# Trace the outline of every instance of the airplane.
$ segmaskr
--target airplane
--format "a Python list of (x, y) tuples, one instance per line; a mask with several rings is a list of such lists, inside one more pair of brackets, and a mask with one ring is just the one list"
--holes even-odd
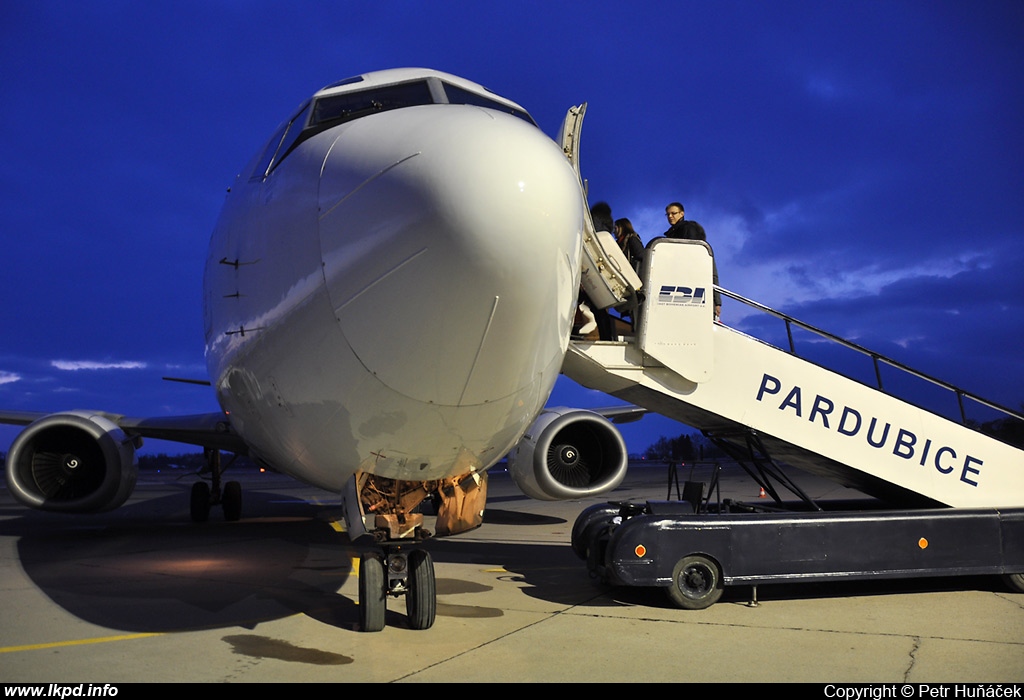
[(135, 451), (147, 437), (203, 446), (213, 478), (213, 488), (201, 480), (191, 488), (191, 518), (206, 521), (212, 505), (221, 505), (228, 521), (241, 517), (239, 482), (221, 483), (221, 451), (242, 455), (307, 483), (342, 494), (347, 528), (354, 541), (367, 541), (359, 565), (359, 621), (364, 632), (383, 629), (387, 596), (405, 596), (410, 628), (430, 629), (437, 613), (434, 568), (429, 552), (417, 546), (429, 536), (417, 507), (428, 496), (439, 500), (437, 535), (457, 534), (482, 523), (487, 470), (507, 454), (514, 481), (532, 498), (574, 499), (614, 489), (626, 474), (626, 446), (611, 422), (638, 418), (635, 406), (596, 412), (563, 408), (545, 409), (569, 343), (581, 282), (594, 277), (593, 231), (577, 161), (581, 108), (571, 109), (557, 145), (520, 105), (468, 80), (435, 70), (408, 68), (365, 73), (326, 86), (301, 104), (234, 179), (210, 241), (203, 282), (207, 371), (222, 412), (180, 417), (130, 417), (104, 411), (0, 412), (0, 422), (25, 426), (7, 453), (6, 478), (11, 495), (25, 506), (68, 514), (116, 509), (130, 496), (136, 480)]

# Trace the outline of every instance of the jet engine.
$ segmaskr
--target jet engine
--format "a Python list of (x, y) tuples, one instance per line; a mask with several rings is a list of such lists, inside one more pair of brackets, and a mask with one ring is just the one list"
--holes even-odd
[(106, 416), (83, 411), (73, 411), (46, 416), (29, 425), (14, 441), (7, 456), (6, 481), (11, 494), (22, 504), (42, 510), (69, 513), (99, 512), (116, 508), (124, 503), (134, 488), (137, 476), (134, 441)]
[(600, 494), (616, 488), (623, 481), (628, 465), (626, 446), (618, 430), (604, 417), (586, 410), (562, 408), (544, 410), (510, 453), (508, 459), (509, 470), (516, 485), (527, 495), (537, 500), (567, 500)]

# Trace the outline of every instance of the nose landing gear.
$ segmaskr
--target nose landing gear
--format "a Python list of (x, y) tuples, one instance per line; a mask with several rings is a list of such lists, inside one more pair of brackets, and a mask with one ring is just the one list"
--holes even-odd
[[(425, 482), (400, 481), (363, 473), (353, 476), (344, 490), (345, 517), (350, 536), (354, 541), (366, 536), (372, 537), (378, 549), (364, 553), (360, 559), (359, 582), (359, 621), (363, 631), (380, 631), (385, 625), (387, 597), (405, 596), (409, 628), (419, 630), (431, 628), (436, 618), (436, 581), (433, 561), (429, 552), (418, 546), (433, 535), (423, 527), (424, 515), (417, 511), (419, 504), (428, 498), (439, 503), (435, 525), (439, 536), (453, 535), (482, 525), (487, 490), (485, 474), (471, 472), (460, 476)], [(372, 514), (373, 528), (368, 526)]]
[[(419, 630), (431, 628), (436, 618), (436, 583), (432, 557), (418, 545), (432, 536), (431, 532), (423, 527), (424, 515), (415, 511), (421, 502), (433, 493), (437, 487), (436, 482), (412, 482), (392, 480), (363, 473), (357, 476), (345, 494), (346, 518), (352, 540), (372, 538), (375, 547), (361, 555), (359, 565), (359, 622), (363, 631), (374, 632), (382, 630), (385, 624), (387, 598), (405, 596), (409, 628)], [(373, 529), (366, 529), (367, 513), (372, 513)], [(359, 504), (358, 512), (349, 509), (354, 501)]]
[(428, 629), (434, 624), (436, 613), (436, 582), (432, 558), (429, 552), (419, 549), (406, 550), (406, 545), (385, 546), (383, 554), (376, 552), (364, 553), (360, 558), (359, 581), (359, 620), (362, 630), (368, 632), (380, 631), (385, 627), (386, 597), (405, 596), (407, 614), (410, 628), (418, 630)]

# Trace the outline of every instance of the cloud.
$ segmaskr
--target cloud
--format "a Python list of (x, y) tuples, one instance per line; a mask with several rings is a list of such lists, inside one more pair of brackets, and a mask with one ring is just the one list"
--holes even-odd
[(21, 375), (11, 372), (4, 371), (0, 371), (0, 384), (6, 384), (16, 382), (22, 379)]
[[(908, 291), (900, 298), (917, 299), (918, 285), (926, 285), (923, 298), (934, 304), (937, 298), (929, 286), (934, 282), (953, 279), (966, 273), (975, 274), (979, 280), (993, 274), (996, 264), (1014, 254), (998, 243), (972, 249), (966, 247), (956, 250), (938, 246), (923, 249), (920, 245), (909, 253), (891, 248), (881, 250), (867, 246), (862, 250), (838, 244), (828, 236), (813, 236), (799, 245), (788, 243), (786, 256), (766, 254), (764, 249), (753, 252), (759, 237), (785, 238), (788, 230), (801, 227), (817, 215), (809, 204), (793, 201), (773, 209), (729, 207), (694, 197), (692, 209), (703, 213), (698, 219), (708, 232), (708, 239), (713, 247), (723, 287), (753, 300), (788, 313), (794, 313), (806, 305), (855, 300), (862, 305), (865, 298), (877, 298), (888, 290), (900, 290), (902, 285), (913, 285), (913, 294)], [(667, 226), (662, 206), (634, 206), (629, 208), (634, 226), (645, 233), (645, 242), (660, 235)], [(739, 323), (752, 312), (746, 308), (731, 303), (726, 317), (729, 323)], [(958, 299), (959, 295), (951, 292), (940, 299)]]
[(129, 369), (145, 369), (148, 363), (135, 361), (109, 362), (83, 361), (53, 360), (50, 365), (61, 370), (69, 371), (90, 370)]

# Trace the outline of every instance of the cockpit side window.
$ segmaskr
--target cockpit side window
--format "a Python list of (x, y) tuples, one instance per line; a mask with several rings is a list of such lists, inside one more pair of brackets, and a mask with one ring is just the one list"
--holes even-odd
[(291, 122), (286, 122), (279, 127), (268, 141), (264, 149), (250, 175), (250, 180), (260, 180), (264, 178), (269, 171), (274, 155), (278, 152), (279, 146), (288, 127)]
[(307, 120), (310, 109), (310, 103), (306, 103), (294, 117), (280, 127), (270, 139), (261, 157), (257, 166), (253, 171), (250, 179), (263, 179), (279, 164), (295, 144), (302, 132)]
[(453, 104), (464, 104), (489, 108), (518, 117), (536, 126), (534, 120), (524, 111), (488, 98), (481, 94), (469, 91), (449, 83), (443, 83), (449, 102)]

